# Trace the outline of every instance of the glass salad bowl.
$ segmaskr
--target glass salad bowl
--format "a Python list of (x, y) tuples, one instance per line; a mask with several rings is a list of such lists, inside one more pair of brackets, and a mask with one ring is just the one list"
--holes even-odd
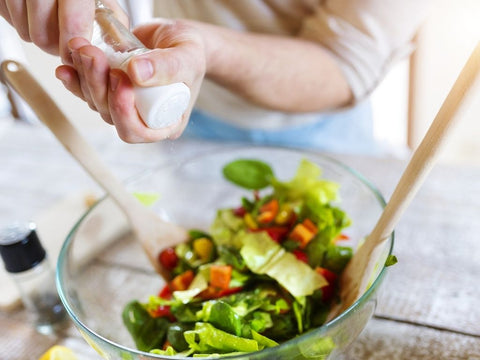
[[(57, 267), (57, 285), (60, 296), (70, 317), (86, 341), (105, 359), (169, 359), (173, 356), (154, 354), (138, 350), (122, 319), (122, 313), (126, 304), (135, 299), (144, 301), (164, 287), (165, 281), (154, 271), (140, 245), (129, 230), (126, 218), (108, 197), (97, 202), (76, 224), (69, 234), (61, 250)], [(364, 177), (336, 160), (320, 154), (301, 150), (267, 147), (227, 147), (173, 163), (145, 172), (125, 185), (161, 216), (188, 229), (199, 229), (207, 232), (219, 209), (237, 207), (242, 198), (253, 192), (236, 186), (223, 177), (222, 169), (229, 162), (239, 159), (257, 159), (269, 164), (273, 170), (276, 178), (287, 181), (293, 177), (302, 159), (306, 159), (322, 168), (322, 178), (339, 184), (337, 206), (347, 213), (352, 223), (342, 231), (343, 237), (342, 243), (355, 249), (360, 241), (372, 230), (385, 205), (382, 196)], [(363, 330), (375, 310), (377, 293), (385, 274), (385, 266), (383, 261), (375, 267), (370, 288), (349, 308), (324, 324), (273, 347), (269, 347), (259, 351), (229, 355), (227, 359), (338, 359)], [(391, 254), (393, 243), (393, 234), (384, 245), (382, 260)]]

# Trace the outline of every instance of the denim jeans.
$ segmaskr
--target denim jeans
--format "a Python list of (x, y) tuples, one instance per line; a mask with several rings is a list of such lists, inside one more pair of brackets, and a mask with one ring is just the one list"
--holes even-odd
[(376, 143), (373, 136), (373, 126), (371, 106), (369, 101), (365, 101), (352, 108), (340, 111), (318, 114), (318, 121), (306, 124), (297, 125), (277, 130), (265, 130), (241, 128), (224, 122), (196, 108), (192, 113), (189, 124), (183, 136), (215, 141), (224, 141), (251, 144), (303, 148), (322, 151), (342, 153), (375, 154), (379, 152), (379, 148)]

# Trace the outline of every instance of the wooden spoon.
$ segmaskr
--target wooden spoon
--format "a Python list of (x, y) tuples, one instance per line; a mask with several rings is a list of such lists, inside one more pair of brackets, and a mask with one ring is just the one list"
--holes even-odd
[(350, 307), (368, 288), (372, 272), (379, 259), (382, 248), (381, 246), (392, 233), (394, 228), (433, 166), (442, 146), (446, 141), (454, 123), (455, 117), (468, 91), (474, 83), (480, 71), (480, 43), (478, 43), (458, 77), (421, 143), (413, 155), (381, 216), (372, 232), (367, 236), (366, 240), (356, 252), (344, 271), (340, 280), (341, 297), (342, 301), (340, 307), (334, 310), (335, 315)]
[(53, 133), (62, 144), (94, 179), (111, 197), (125, 213), (136, 236), (140, 242), (148, 258), (153, 266), (163, 277), (167, 279), (167, 271), (163, 268), (158, 260), (158, 256), (161, 250), (187, 240), (187, 232), (180, 226), (164, 221), (152, 211), (143, 205), (132, 195), (126, 189), (107, 169), (94, 149), (88, 144), (47, 93), (22, 64), (11, 60), (7, 60), (2, 63), (1, 67), (4, 79), (30, 106), (40, 119)]

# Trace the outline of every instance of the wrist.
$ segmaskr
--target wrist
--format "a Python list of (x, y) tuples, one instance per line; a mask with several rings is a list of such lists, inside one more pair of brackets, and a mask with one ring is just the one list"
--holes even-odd
[(217, 77), (221, 70), (225, 58), (228, 51), (228, 46), (223, 35), (224, 29), (217, 26), (212, 25), (195, 21), (187, 20), (188, 23), (197, 30), (203, 41), (206, 70), (205, 75), (206, 77), (213, 78)]

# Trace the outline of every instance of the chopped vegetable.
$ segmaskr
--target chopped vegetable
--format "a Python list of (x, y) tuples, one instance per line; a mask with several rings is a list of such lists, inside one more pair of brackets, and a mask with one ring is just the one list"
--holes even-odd
[[(341, 231), (351, 224), (348, 215), (330, 203), (337, 199), (338, 184), (320, 178), (321, 168), (304, 159), (292, 180), (285, 182), (278, 180), (268, 164), (254, 159), (240, 159), (224, 166), (224, 175), (226, 179), (250, 191), (250, 196), (244, 196), (234, 207), (218, 210), (209, 231), (189, 230), (189, 241), (160, 252), (159, 260), (164, 268), (170, 271), (171, 279), (159, 292), (157, 296), (151, 296), (145, 304), (134, 300), (124, 308), (123, 320), (139, 349), (162, 355), (193, 357), (227, 356), (262, 350), (299, 335), (324, 323), (330, 308), (335, 302), (338, 289), (337, 279), (352, 256), (352, 250), (336, 243), (346, 238)], [(326, 354), (335, 346), (329, 337), (317, 347)]]
[(162, 266), (168, 270), (173, 270), (178, 264), (178, 257), (175, 252), (175, 249), (169, 247), (160, 252), (159, 257), (159, 261)]
[(210, 284), (214, 287), (219, 288), (224, 290), (229, 288), (231, 277), (232, 271), (232, 267), (229, 265), (212, 265), (210, 268)]
[(174, 291), (180, 291), (188, 289), (190, 285), (194, 278), (194, 272), (191, 270), (187, 270), (187, 271), (181, 274), (176, 276), (171, 282), (171, 286)]
[(395, 265), (398, 261), (397, 257), (394, 255), (389, 255), (385, 263), (386, 268), (387, 267)]

